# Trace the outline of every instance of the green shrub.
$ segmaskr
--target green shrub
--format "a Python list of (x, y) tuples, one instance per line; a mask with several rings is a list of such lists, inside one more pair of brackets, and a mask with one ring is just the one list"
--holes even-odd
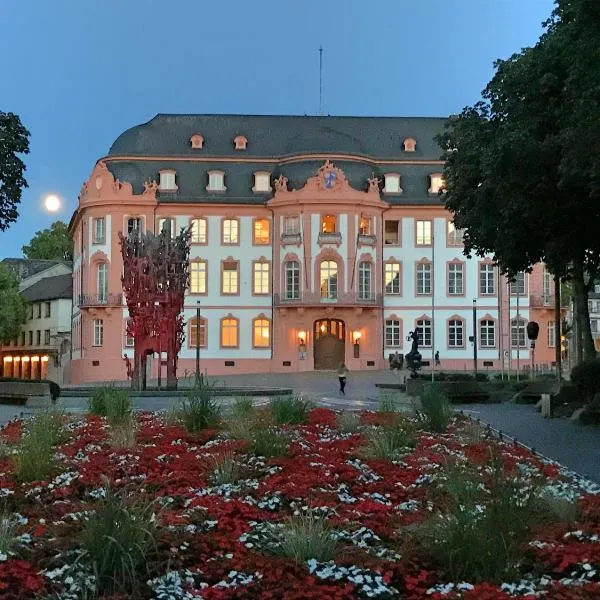
[(362, 452), (365, 457), (379, 459), (397, 460), (406, 454), (408, 449), (415, 447), (417, 442), (417, 434), (416, 427), (411, 423), (407, 419), (389, 426), (373, 428), (366, 432), (367, 442)]
[(99, 416), (104, 416), (112, 424), (120, 423), (128, 419), (131, 413), (132, 407), (131, 401), (127, 390), (113, 385), (109, 385), (100, 387), (94, 390), (88, 401), (88, 409), (90, 413)]
[(234, 399), (231, 410), (233, 418), (246, 418), (253, 414), (254, 410), (253, 402), (251, 397), (238, 397)]
[(153, 502), (130, 501), (122, 495), (113, 493), (109, 488), (106, 496), (94, 513), (89, 515), (85, 521), (80, 540), (83, 551), (82, 560), (88, 563), (95, 574), (97, 590), (100, 594), (125, 594), (133, 592), (139, 584), (140, 577), (149, 575), (146, 567), (149, 556), (155, 548), (156, 530), (156, 518)]
[(220, 421), (221, 415), (221, 406), (214, 400), (213, 393), (213, 385), (201, 380), (185, 393), (186, 398), (181, 403), (176, 412), (181, 422), (188, 432), (193, 433), (197, 433), (205, 429), (216, 427)]
[(392, 413), (397, 411), (397, 405), (395, 401), (395, 394), (389, 392), (385, 390), (381, 390), (378, 405), (378, 412), (387, 413)]
[(571, 372), (571, 380), (577, 387), (584, 400), (591, 401), (595, 393), (600, 392), (600, 359), (596, 358), (590, 360), (584, 361), (575, 366)]
[(336, 418), (338, 430), (342, 433), (355, 433), (359, 431), (360, 425), (360, 416), (357, 412), (353, 411), (343, 411), (340, 413), (338, 413)]
[(289, 452), (290, 440), (288, 435), (278, 429), (270, 427), (258, 427), (250, 432), (251, 440), (251, 446), (252, 452), (258, 456), (262, 456), (267, 458), (272, 457), (278, 457), (287, 456)]
[(297, 425), (306, 423), (312, 406), (311, 402), (295, 397), (285, 397), (272, 399), (270, 403), (270, 408), (275, 420), (276, 424), (282, 425), (284, 424)]
[(445, 432), (452, 417), (452, 412), (448, 398), (437, 383), (425, 384), (423, 393), (421, 399), (422, 411), (426, 428), (432, 432)]

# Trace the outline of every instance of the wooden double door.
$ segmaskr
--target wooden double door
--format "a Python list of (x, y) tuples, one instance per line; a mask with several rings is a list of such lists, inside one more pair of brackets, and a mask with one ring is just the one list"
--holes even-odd
[(313, 332), (314, 347), (313, 349), (315, 370), (336, 370), (345, 360), (345, 325), (343, 321), (338, 319), (324, 319), (315, 321)]

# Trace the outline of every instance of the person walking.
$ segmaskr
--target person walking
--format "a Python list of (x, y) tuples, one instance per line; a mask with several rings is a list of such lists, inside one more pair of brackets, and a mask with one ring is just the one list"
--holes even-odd
[(337, 371), (339, 382), (339, 392), (341, 395), (345, 395), (346, 378), (349, 371), (348, 370), (344, 363), (341, 363)]
[(441, 364), (439, 355), (439, 351), (436, 351), (434, 356), (435, 362), (435, 366), (440, 366)]

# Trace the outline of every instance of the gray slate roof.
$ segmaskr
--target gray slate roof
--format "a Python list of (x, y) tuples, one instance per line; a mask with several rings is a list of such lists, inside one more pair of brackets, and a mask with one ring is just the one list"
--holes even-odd
[[(275, 179), (280, 173), (288, 177), (290, 188), (302, 188), (307, 178), (314, 175), (324, 161), (310, 159), (282, 164), (283, 160), (306, 154), (343, 154), (352, 156), (352, 160), (334, 161), (335, 165), (343, 169), (352, 186), (358, 189), (367, 189), (367, 179), (374, 174), (381, 176), (387, 172), (401, 173), (403, 194), (384, 198), (392, 203), (413, 204), (432, 204), (440, 201), (427, 195), (429, 173), (441, 170), (439, 166), (418, 164), (390, 165), (389, 160), (421, 161), (426, 160), (440, 160), (441, 152), (434, 139), (435, 135), (442, 132), (446, 119), (413, 117), (339, 117), (220, 115), (158, 115), (147, 123), (131, 128), (120, 135), (110, 148), (108, 166), (115, 177), (132, 184), (135, 193), (141, 193), (145, 180), (158, 180), (159, 169), (170, 168), (175, 170), (178, 188), (176, 193), (159, 193), (160, 202), (206, 202), (263, 204), (271, 195), (252, 193), (253, 173), (261, 170), (270, 171)], [(208, 169), (222, 169), (225, 173), (226, 192), (215, 194), (206, 191)], [(247, 150), (234, 151), (233, 138), (243, 134), (248, 140)], [(204, 136), (204, 149), (192, 149), (190, 139), (195, 133)], [(403, 141), (408, 137), (416, 138), (416, 152), (404, 152)], [(177, 160), (163, 161), (158, 157), (181, 158), (193, 157), (201, 161)], [(268, 162), (237, 162), (238, 157), (246, 160), (254, 158), (268, 159)], [(216, 163), (210, 159), (219, 157), (232, 160)], [(134, 160), (138, 156), (157, 160)]]
[(18, 279), (20, 281), (50, 268), (58, 264), (64, 264), (71, 268), (72, 268), (72, 261), (52, 260), (16, 258), (6, 258), (1, 261), (3, 265), (13, 272), (13, 273)]
[(34, 302), (59, 299), (71, 299), (73, 286), (72, 277), (71, 273), (52, 277), (47, 277), (27, 288), (22, 292), (22, 296), (29, 302)]

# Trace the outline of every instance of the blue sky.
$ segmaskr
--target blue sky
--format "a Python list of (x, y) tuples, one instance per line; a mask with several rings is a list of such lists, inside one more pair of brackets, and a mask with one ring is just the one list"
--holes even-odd
[(0, 110), (16, 112), (31, 133), (31, 153), (26, 157), (28, 189), (24, 191), (18, 222), (0, 234), (0, 257), (21, 256), (21, 246), (57, 218), (41, 210), (43, 195), (54, 191), (65, 200), (59, 218), (68, 221), (76, 208), (78, 191), (99, 157), (106, 154), (113, 140), (125, 129), (150, 119), (157, 113), (317, 114), (319, 105), (318, 48), (324, 46), (324, 112), (334, 115), (445, 116), (479, 100), (481, 91), (493, 73), (493, 62), (536, 42), (553, 7), (553, 0), (230, 0), (0, 0), (2, 75), (0, 82)]

